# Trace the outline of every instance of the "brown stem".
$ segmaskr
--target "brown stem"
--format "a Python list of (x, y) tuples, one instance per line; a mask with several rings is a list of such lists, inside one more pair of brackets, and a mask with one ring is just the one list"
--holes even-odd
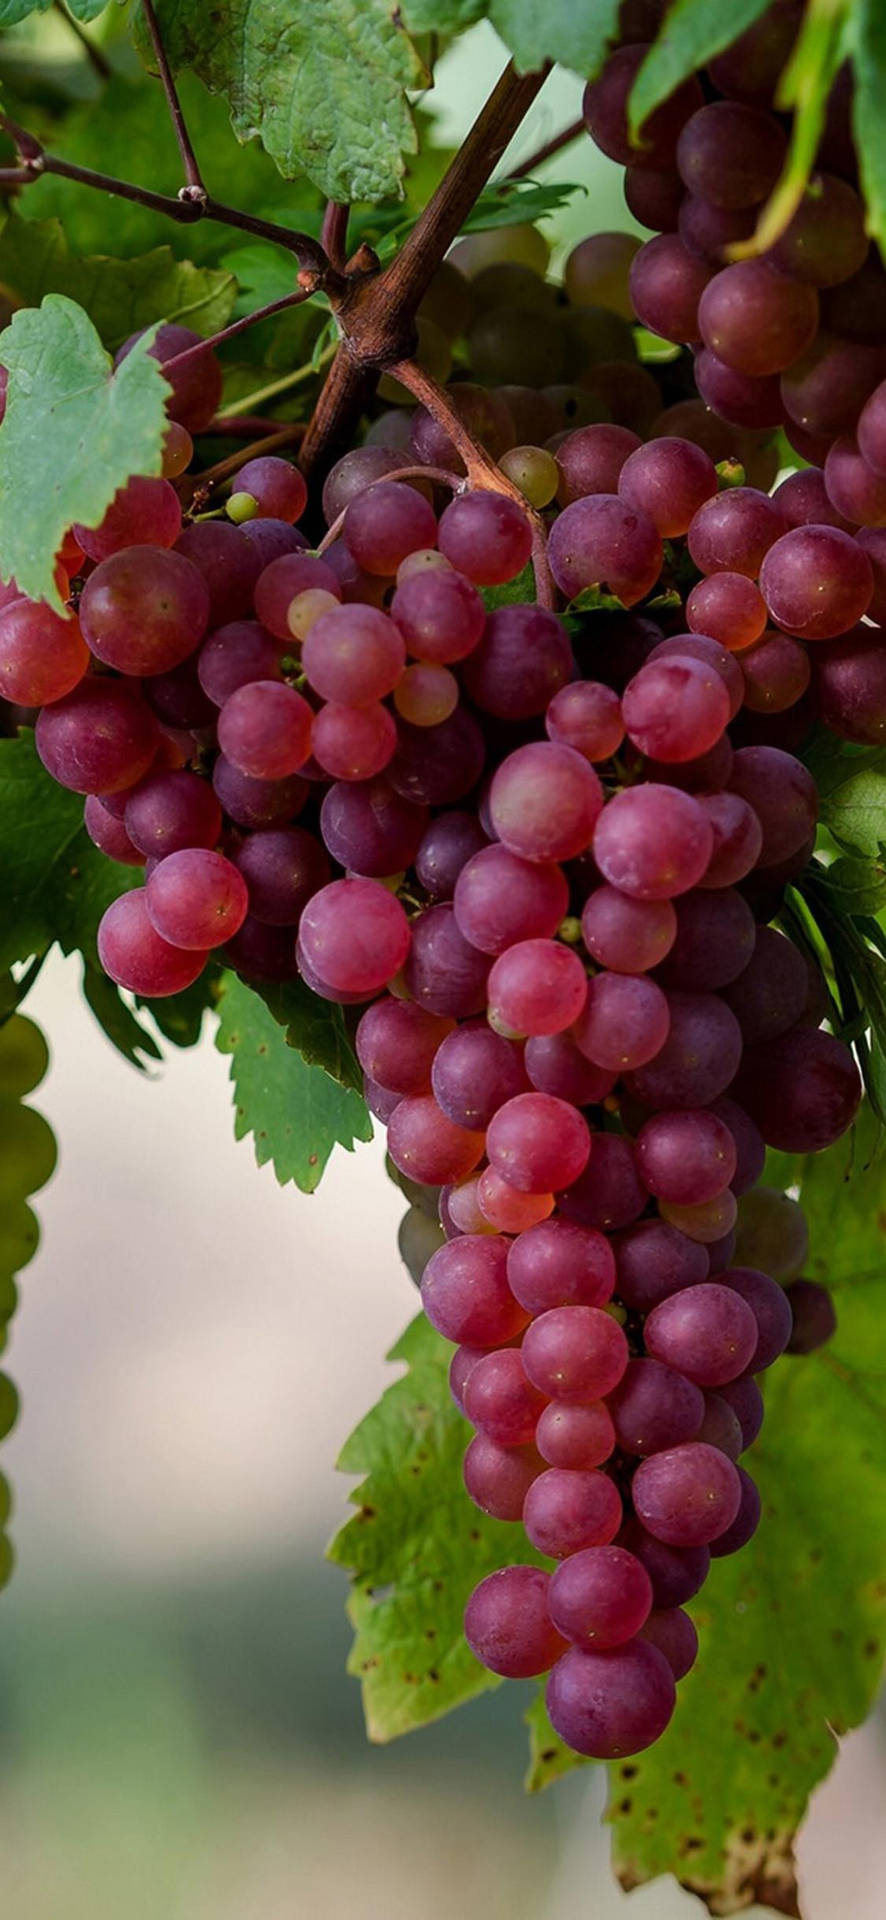
[(98, 76), (104, 80), (111, 79), (112, 69), (102, 50), (93, 42), (79, 21), (69, 13), (62, 0), (53, 0), (54, 8), (64, 20), (68, 27), (81, 44), (91, 65)]
[[(206, 427), (201, 430), (201, 438), (208, 436), (248, 439), (278, 431), (279, 423), (269, 417), (257, 415), (243, 415), (227, 418), (218, 416)], [(304, 433), (304, 423), (300, 427), (300, 432)]]
[(498, 492), (514, 500), (520, 507), (529, 523), (532, 536), (532, 563), (538, 603), (546, 608), (555, 609), (556, 593), (547, 557), (547, 539), (544, 524), (527, 502), (525, 497), (496, 464), (487, 452), (471, 435), (454, 409), (444, 388), (413, 361), (405, 360), (394, 364), (389, 370), (447, 431), (465, 465), (468, 484), (471, 488)]
[(234, 474), (249, 460), (274, 452), (285, 445), (297, 443), (304, 433), (304, 423), (290, 423), (272, 432), (266, 434), (200, 472), (186, 477), (198, 488), (217, 484)]
[(378, 369), (411, 355), (415, 344), (414, 316), (436, 270), (545, 80), (548, 70), (520, 77), (509, 63), (476, 122), (399, 253), (384, 272), (367, 275), (350, 286), (344, 300), (332, 295), (344, 339), (318, 400), (302, 449), (301, 464), (308, 475), (329, 465), (332, 453), (352, 431), (370, 397)]
[(321, 243), (332, 266), (340, 272), (344, 271), (347, 259), (347, 230), (350, 211), (350, 205), (329, 200), (326, 206), (321, 231)]
[(526, 160), (509, 170), (507, 178), (511, 180), (521, 179), (531, 175), (540, 165), (574, 141), (585, 132), (585, 123), (583, 118), (579, 118), (533, 152)]
[(152, 0), (142, 0), (142, 8), (151, 38), (154, 53), (185, 175), (186, 185), (179, 197), (205, 203), (206, 190), (184, 117), (175, 83), (166, 53)]

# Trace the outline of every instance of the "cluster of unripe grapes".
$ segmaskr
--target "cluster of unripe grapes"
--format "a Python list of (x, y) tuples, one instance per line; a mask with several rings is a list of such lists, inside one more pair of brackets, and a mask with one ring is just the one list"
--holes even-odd
[[(803, 391), (833, 392), (836, 342), (874, 353), (827, 304), (880, 284), (858, 236), (853, 189), (837, 161), (769, 259), (726, 267), (719, 251), (751, 228), (784, 140), (760, 74), (797, 10), (778, 1), (770, 21), (654, 114), (640, 151), (626, 137), (625, 101), (643, 49), (625, 44), (586, 94), (589, 128), (625, 167), (628, 205), (661, 236), (641, 249), (597, 235), (569, 256), (563, 292), (548, 283), (538, 235), (472, 236), (444, 264), (419, 315), (419, 356), (446, 386), (447, 405), (501, 466), (510, 490), (468, 488), (446, 407), (417, 407), (388, 377), (366, 437), (326, 477), (320, 550), (296, 525), (310, 509), (301, 473), (283, 457), (246, 459), (228, 497), (184, 518), (178, 486), (222, 391), (216, 356), (184, 328), (162, 327), (153, 348), (171, 384), (164, 478), (132, 478), (97, 528), (72, 527), (56, 563), (66, 619), (4, 587), (0, 609), (0, 693), (35, 724), (37, 750), (54, 779), (84, 796), (87, 832), (108, 855), (144, 873), (104, 914), (98, 951), (118, 985), (151, 998), (187, 988), (214, 955), (256, 984), (300, 978), (319, 996), (350, 1008), (369, 1107), (387, 1128), (389, 1157), (414, 1205), (404, 1245), (433, 1325), (455, 1344), (451, 1390), (477, 1431), (464, 1461), (467, 1491), (486, 1512), (518, 1524), (554, 1572), (516, 1560), (478, 1587), (465, 1626), (477, 1657), (506, 1676), (548, 1671), (552, 1724), (576, 1750), (603, 1757), (637, 1751), (661, 1734), (697, 1644), (685, 1605), (715, 1558), (746, 1543), (760, 1514), (754, 1482), (738, 1462), (763, 1417), (757, 1378), (783, 1351), (809, 1352), (833, 1331), (828, 1293), (800, 1277), (806, 1236), (796, 1203), (759, 1185), (766, 1145), (800, 1154), (828, 1147), (851, 1124), (862, 1091), (850, 1050), (827, 1029), (833, 1002), (815, 957), (770, 923), (814, 848), (818, 797), (796, 750), (817, 716), (850, 741), (878, 740), (886, 727), (886, 559), (871, 490), (837, 493), (881, 457), (873, 428), (858, 424), (858, 446), (796, 444), (827, 458), (776, 486), (770, 395), (789, 419), (799, 364), (829, 369)], [(698, 350), (652, 372), (637, 359), (631, 318)], [(509, 588), (532, 563), (537, 584), (489, 610), (489, 589)], [(819, 247), (821, 207), (842, 237)]]
[[(36, 1252), (39, 1236), (38, 1222), (27, 1200), (47, 1183), (56, 1165), (55, 1137), (43, 1116), (23, 1100), (42, 1080), (48, 1067), (48, 1052), (40, 1030), (28, 1018), (13, 1012), (0, 1026), (0, 1352), (6, 1348), (9, 1324), (19, 1303), (16, 1276)], [(11, 1515), (11, 1492), (5, 1477), (0, 1473), (0, 1589), (7, 1583), (13, 1568), (13, 1548), (6, 1529)], [(0, 1372), (0, 1440), (4, 1439), (16, 1420), (19, 1402), (15, 1385), (5, 1372)]]

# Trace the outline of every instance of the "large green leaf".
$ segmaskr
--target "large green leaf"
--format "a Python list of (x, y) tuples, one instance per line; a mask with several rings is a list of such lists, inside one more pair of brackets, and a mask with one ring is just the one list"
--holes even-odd
[(97, 966), (95, 937), (99, 919), (110, 902), (137, 882), (133, 870), (111, 861), (93, 845), (83, 826), (83, 798), (53, 783), (36, 755), (32, 734), (23, 732), (15, 739), (0, 740), (0, 969), (44, 951), (56, 940), (66, 953), (79, 949)]
[(90, 319), (73, 301), (60, 294), (48, 294), (39, 308), (19, 310), (0, 337), (0, 361), (9, 374), (6, 411), (0, 431), (0, 574), (5, 581), (13, 575), (27, 596), (62, 606), (53, 578), (54, 557), (72, 521), (96, 527), (119, 487), (133, 474), (160, 473), (168, 388), (158, 363), (147, 355), (148, 336), (143, 337), (115, 371)]
[[(472, 1586), (511, 1557), (514, 1545), (514, 1527), (488, 1518), (470, 1505), (461, 1480), (461, 1460), (471, 1432), (451, 1401), (446, 1379), (452, 1350), (421, 1316), (411, 1323), (388, 1357), (406, 1364), (408, 1371), (390, 1386), (348, 1440), (337, 1463), (341, 1470), (367, 1476), (350, 1497), (358, 1510), (334, 1538), (328, 1554), (352, 1573), (349, 1613), (357, 1633), (348, 1669), (361, 1679), (369, 1738), (381, 1743), (419, 1727), (502, 1682), (478, 1664), (464, 1640), (461, 1620)], [(541, 1563), (526, 1542), (525, 1558)]]
[(177, 260), (168, 247), (158, 248), (146, 255), (126, 261), (104, 254), (81, 259), (72, 252), (59, 220), (25, 221), (10, 213), (0, 235), (0, 290), (16, 304), (36, 306), (46, 293), (63, 293), (79, 303), (111, 351), (132, 333), (162, 319), (186, 325), (205, 337), (223, 328), (234, 306), (238, 286), (232, 272)]
[(770, 0), (730, 0), (727, 6), (720, 0), (677, 0), (668, 12), (665, 26), (656, 39), (639, 73), (630, 98), (630, 118), (635, 133), (639, 132), (645, 119), (685, 79), (696, 72), (758, 19), (770, 4)]
[(280, 1184), (293, 1180), (303, 1192), (314, 1192), (336, 1143), (352, 1150), (356, 1141), (372, 1139), (372, 1125), (364, 1102), (354, 1090), (343, 1086), (321, 1067), (307, 1063), (259, 995), (235, 976), (225, 976), (219, 1007), (220, 1021), (216, 1044), (221, 1052), (232, 1055), (231, 1076), (234, 1085), (236, 1138), (252, 1134), (258, 1166), (271, 1163)]
[(192, 68), (212, 91), (223, 93), (229, 104), (235, 131), (243, 141), (258, 135), (284, 176), (291, 178), (303, 169), (324, 193), (339, 200), (377, 199), (400, 188), (406, 155), (416, 150), (416, 135), (405, 92), (426, 85), (427, 75), (397, 10), (382, 0), (326, 0), (322, 8), (303, 0), (218, 0), (211, 8), (191, 0), (163, 0), (157, 11), (172, 65)]

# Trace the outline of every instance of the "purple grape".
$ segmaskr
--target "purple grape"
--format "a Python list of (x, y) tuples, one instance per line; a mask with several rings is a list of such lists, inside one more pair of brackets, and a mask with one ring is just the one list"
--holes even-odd
[(738, 487), (717, 495), (698, 510), (688, 530), (687, 542), (692, 559), (703, 574), (710, 574), (728, 570), (756, 579), (767, 552), (780, 537), (784, 526), (779, 509), (765, 493), (751, 487)]
[(703, 875), (712, 851), (713, 834), (705, 815), (694, 797), (660, 784), (651, 782), (619, 792), (608, 802), (596, 826), (593, 844), (594, 857), (606, 881), (640, 901), (669, 899), (691, 889)]
[(368, 996), (386, 985), (402, 966), (410, 948), (410, 928), (402, 904), (375, 880), (360, 878), (333, 881), (313, 896), (301, 915), (300, 938), (307, 960), (329, 987)]
[(618, 1445), (626, 1453), (643, 1456), (691, 1440), (698, 1434), (704, 1412), (704, 1398), (699, 1388), (679, 1372), (655, 1359), (644, 1358), (630, 1361), (621, 1381), (607, 1397), (613, 1421)]
[[(413, 1181), (425, 1186), (437, 1187), (460, 1181), (472, 1172), (482, 1157), (483, 1135), (456, 1126), (444, 1115), (431, 1094), (402, 1097), (397, 1103), (388, 1121), (388, 1152), (396, 1167)], [(496, 1339), (493, 1344), (503, 1343)]]
[(660, 1219), (642, 1220), (616, 1235), (613, 1243), (617, 1272), (618, 1295), (628, 1306), (644, 1314), (668, 1296), (688, 1287), (694, 1287), (707, 1279), (709, 1270), (708, 1250)]
[(639, 1631), (639, 1638), (658, 1649), (666, 1658), (676, 1681), (682, 1679), (694, 1664), (698, 1649), (698, 1635), (692, 1618), (680, 1608), (652, 1611)]
[(213, 788), (226, 814), (238, 826), (249, 829), (258, 829), (289, 821), (299, 814), (304, 806), (309, 790), (307, 781), (297, 773), (278, 780), (258, 779), (242, 772), (220, 754), (214, 764), (212, 778)]
[(207, 958), (206, 952), (186, 951), (164, 940), (155, 929), (147, 913), (144, 888), (137, 888), (119, 896), (104, 913), (98, 929), (98, 949), (101, 965), (112, 981), (126, 990), (148, 997), (163, 997), (180, 992), (192, 985), (202, 971)]
[(497, 1031), (522, 1036), (561, 1033), (581, 1017), (588, 991), (588, 982), (581, 960), (571, 948), (552, 940), (534, 939), (519, 942), (507, 949), (493, 964), (488, 981), (488, 1018)]
[(386, 772), (390, 784), (403, 798), (422, 805), (447, 806), (464, 797), (475, 785), (482, 774), (486, 751), (483, 736), (476, 719), (460, 704), (446, 721), (434, 726), (414, 726), (401, 719), (397, 723), (398, 748)]
[(765, 430), (780, 426), (784, 416), (783, 383), (777, 375), (756, 377), (736, 372), (706, 346), (694, 356), (694, 378), (699, 395), (720, 419), (740, 429)]
[(781, 628), (808, 641), (828, 640), (850, 629), (866, 612), (873, 594), (873, 574), (868, 554), (851, 536), (834, 527), (813, 525), (793, 529), (777, 540), (765, 557), (760, 575), (760, 586), (772, 620)]
[(463, 1020), (485, 1010), (489, 967), (488, 958), (469, 943), (460, 932), (452, 906), (448, 902), (426, 908), (411, 924), (411, 945), (404, 977), (408, 991), (417, 1003), (430, 1012)]
[(708, 455), (690, 441), (663, 435), (631, 453), (621, 470), (617, 484), (619, 496), (647, 516), (664, 538), (685, 534), (695, 513), (717, 490), (716, 470)]
[(671, 1665), (659, 1648), (640, 1638), (607, 1652), (589, 1652), (574, 1645), (553, 1667), (546, 1689), (547, 1710), (555, 1732), (575, 1751), (596, 1759), (617, 1759), (643, 1751), (661, 1737), (672, 1716), (675, 1703), (675, 1685)]
[(169, 853), (154, 867), (145, 888), (145, 905), (148, 916), (157, 933), (176, 947), (202, 952), (223, 944), (235, 935), (246, 916), (249, 900), (246, 884), (238, 870), (225, 856), (211, 849), (196, 847)]
[(295, 950), (291, 929), (271, 927), (248, 914), (238, 932), (221, 951), (219, 957), (245, 979), (266, 982), (277, 982), (296, 978), (298, 973)]
[(737, 1197), (743, 1195), (754, 1186), (762, 1174), (765, 1160), (765, 1144), (756, 1125), (742, 1107), (729, 1097), (721, 1097), (708, 1109), (726, 1124), (733, 1138), (737, 1154), (736, 1170), (730, 1183), (733, 1192)]
[(210, 599), (208, 626), (214, 628), (228, 621), (252, 617), (253, 592), (262, 567), (261, 555), (240, 530), (225, 520), (202, 520), (186, 526), (173, 552), (188, 559), (203, 577)]
[(280, 555), (262, 568), (255, 586), (255, 611), (258, 621), (276, 638), (291, 645), (294, 637), (288, 622), (288, 614), (294, 600), (306, 592), (322, 592), (340, 601), (341, 591), (338, 579), (331, 566), (314, 555), (297, 552)]
[(726, 1124), (707, 1108), (655, 1113), (641, 1128), (635, 1142), (637, 1162), (644, 1183), (656, 1198), (681, 1205), (696, 1205), (714, 1199), (730, 1185), (736, 1166), (735, 1142)]
[(94, 561), (101, 562), (122, 549), (139, 545), (165, 548), (174, 546), (181, 532), (182, 516), (178, 495), (168, 480), (134, 475), (116, 494), (99, 525), (91, 529), (75, 524), (71, 532), (84, 553)]
[(590, 588), (605, 587), (628, 609), (652, 592), (662, 565), (662, 543), (653, 521), (614, 494), (595, 494), (574, 501), (559, 514), (549, 533), (548, 560), (557, 586), (569, 601)]
[(560, 476), (557, 495), (559, 506), (564, 507), (579, 498), (602, 493), (613, 495), (619, 490), (619, 477), (626, 461), (642, 444), (638, 436), (625, 427), (605, 422), (599, 422), (582, 427), (567, 435), (557, 449), (556, 458)]
[(671, 900), (635, 899), (612, 886), (604, 885), (596, 888), (589, 896), (582, 913), (582, 936), (588, 952), (601, 966), (618, 973), (639, 974), (661, 963), (672, 947), (677, 932), (677, 916)]
[(449, 664), (469, 656), (483, 636), (486, 620), (482, 599), (475, 586), (460, 571), (436, 570), (414, 574), (398, 585), (391, 604), (391, 614), (403, 636), (408, 652), (420, 660)]
[(497, 1109), (528, 1086), (519, 1048), (482, 1024), (463, 1026), (443, 1038), (435, 1053), (431, 1075), (432, 1088), (438, 1104), (450, 1120), (468, 1129), (483, 1130), (489, 1125)]
[(631, 1519), (619, 1534), (619, 1544), (624, 1545), (639, 1558), (649, 1574), (653, 1586), (654, 1606), (659, 1609), (682, 1605), (699, 1591), (707, 1577), (711, 1556), (707, 1546), (677, 1548), (666, 1544), (652, 1535), (635, 1519)]
[(525, 1373), (520, 1352), (509, 1346), (482, 1355), (471, 1370), (464, 1388), (464, 1411), (473, 1426), (503, 1446), (528, 1444), (533, 1440), (537, 1421), (546, 1404), (545, 1398), (529, 1381)]
[(474, 855), (488, 844), (480, 823), (473, 814), (463, 811), (450, 811), (437, 815), (431, 822), (423, 835), (415, 856), (414, 863), (417, 878), (432, 901), (452, 900), (460, 874)]
[(708, 1546), (730, 1527), (738, 1514), (741, 1498), (741, 1484), (737, 1467), (718, 1450), (696, 1440), (646, 1457), (635, 1471), (632, 1483), (632, 1496), (635, 1510), (644, 1527), (667, 1545), (679, 1547)]
[(704, 1394), (705, 1413), (700, 1427), (694, 1437), (706, 1444), (716, 1447), (734, 1462), (737, 1462), (743, 1447), (743, 1434), (737, 1415), (721, 1394), (710, 1391)]
[(610, 1232), (631, 1225), (646, 1208), (648, 1197), (637, 1170), (632, 1144), (625, 1138), (613, 1132), (593, 1135), (591, 1159), (581, 1177), (560, 1196), (559, 1208), (565, 1219)]
[(456, 882), (453, 900), (456, 921), (465, 938), (482, 951), (497, 956), (519, 941), (551, 939), (569, 909), (568, 885), (559, 865), (522, 859), (500, 843), (480, 849), (466, 864)]
[[(761, 638), (766, 626), (767, 616), (766, 607), (758, 588), (745, 574), (726, 569), (703, 577), (690, 592), (686, 602), (686, 616), (688, 625), (693, 632), (709, 636), (731, 651), (740, 652)], [(779, 499), (782, 489), (777, 489), (773, 499)]]
[(638, 71), (649, 49), (645, 44), (620, 47), (608, 57), (599, 75), (585, 87), (582, 106), (585, 123), (592, 139), (602, 152), (623, 166), (634, 164), (657, 169), (672, 164), (679, 132), (702, 99), (700, 84), (694, 75), (683, 82), (644, 122), (638, 142), (633, 139), (628, 128), (628, 101)]
[(630, 276), (631, 299), (637, 319), (652, 332), (672, 341), (691, 343), (699, 338), (699, 303), (711, 276), (711, 268), (687, 248), (677, 233), (665, 233), (643, 244), (631, 265)]
[(508, 1242), (500, 1236), (488, 1235), (462, 1235), (438, 1249), (427, 1265), (422, 1283), (422, 1302), (432, 1325), (448, 1340), (486, 1347), (503, 1344), (523, 1331), (529, 1316), (512, 1295), (507, 1280)]
[(814, 1029), (795, 1027), (772, 1041), (746, 1050), (736, 1092), (758, 1125), (768, 1145), (791, 1154), (817, 1152), (834, 1143), (851, 1125), (861, 1100), (862, 1088), (860, 1076), (849, 1048), (832, 1035)]
[(738, 1070), (742, 1048), (741, 1031), (735, 1016), (717, 995), (704, 993), (692, 994), (671, 992), (668, 996), (672, 1021), (668, 1038), (655, 1060), (626, 1076), (629, 1090), (646, 1105), (656, 1109), (704, 1107), (724, 1093)]
[(218, 716), (218, 741), (223, 754), (239, 771), (257, 779), (269, 781), (283, 780), (297, 772), (307, 760), (310, 750), (312, 711), (306, 700), (293, 688), (273, 680), (261, 680), (242, 685), (228, 697)]
[(673, 945), (659, 969), (657, 978), (667, 987), (685, 991), (721, 990), (740, 977), (753, 960), (757, 931), (751, 910), (741, 894), (728, 886), (714, 890), (692, 891), (680, 897), (677, 907), (677, 934)]
[(271, 925), (295, 927), (308, 900), (331, 880), (331, 869), (325, 850), (314, 834), (298, 826), (283, 826), (255, 832), (245, 839), (232, 859), (248, 886), (250, 911), (258, 920)]
[(549, 1465), (570, 1470), (595, 1468), (609, 1458), (615, 1446), (615, 1431), (605, 1402), (600, 1401), (585, 1405), (567, 1405), (553, 1400), (545, 1407), (538, 1420), (536, 1430), (536, 1444), (543, 1458)]
[(133, 844), (146, 856), (160, 858), (186, 848), (214, 847), (220, 835), (222, 823), (221, 807), (212, 787), (197, 775), (185, 769), (165, 769), (146, 776), (127, 799), (124, 815), (126, 831)]
[(787, 1348), (791, 1327), (791, 1310), (785, 1290), (767, 1274), (752, 1268), (726, 1268), (722, 1276), (722, 1284), (729, 1286), (749, 1305), (757, 1322), (758, 1340), (747, 1369), (756, 1374), (768, 1368)]
[(639, 751), (660, 763), (691, 762), (717, 744), (730, 718), (729, 696), (722, 677), (713, 665), (692, 656), (688, 650), (650, 660), (626, 686), (622, 699), (622, 711), (627, 735)]
[(291, 524), (300, 518), (307, 503), (308, 493), (306, 483), (298, 468), (278, 456), (258, 456), (246, 463), (235, 475), (232, 482), (232, 493), (247, 494), (254, 502), (258, 514), (275, 518)]
[(442, 1041), (454, 1031), (452, 1021), (428, 1012), (413, 1002), (388, 996), (372, 1004), (361, 1017), (355, 1037), (356, 1052), (362, 1069), (373, 1081), (401, 1096), (430, 1092), (432, 1062)]
[(638, 1632), (652, 1609), (652, 1586), (643, 1564), (627, 1550), (611, 1544), (583, 1550), (561, 1562), (551, 1579), (548, 1600), (550, 1618), (558, 1631), (575, 1644), (601, 1650), (623, 1645)]
[(667, 1038), (670, 1022), (668, 1002), (660, 987), (644, 976), (602, 972), (588, 980), (583, 1006), (575, 1017), (573, 1032), (576, 1044), (596, 1066), (619, 1072), (643, 1065), (657, 1055)]
[(548, 1468), (532, 1482), (524, 1502), (523, 1523), (528, 1537), (538, 1551), (552, 1558), (563, 1559), (583, 1549), (609, 1544), (618, 1532), (622, 1518), (622, 1503), (614, 1484), (604, 1473), (593, 1470), (568, 1470)]
[[(211, 347), (206, 345), (199, 351), (188, 351), (200, 346), (201, 336), (190, 328), (165, 321), (158, 328), (147, 355), (165, 367), (165, 363), (187, 354), (166, 378), (172, 388), (165, 406), (170, 418), (186, 428), (191, 435), (202, 432), (211, 422), (221, 399), (223, 377), (221, 364)], [(115, 365), (119, 365), (142, 337), (143, 329), (130, 335), (115, 354)]]
[(579, 1177), (587, 1163), (591, 1145), (589, 1130), (583, 1116), (567, 1102), (533, 1091), (515, 1095), (497, 1111), (487, 1130), (486, 1149), (490, 1164), (502, 1178), (522, 1193), (547, 1194), (568, 1186)]
[(536, 605), (510, 605), (490, 613), (483, 638), (464, 663), (461, 678), (471, 699), (481, 711), (508, 720), (522, 720), (544, 712), (551, 698), (566, 685), (575, 668), (569, 638), (557, 616)]
[(365, 783), (336, 783), (325, 796), (320, 811), (321, 832), (328, 851), (340, 865), (366, 877), (381, 878), (403, 871), (411, 865), (428, 822), (427, 808), (412, 803), (393, 790), (385, 778), (381, 777)]
[(771, 113), (730, 99), (701, 106), (684, 125), (677, 146), (677, 167), (688, 190), (715, 205), (730, 209), (756, 206), (767, 197), (781, 174), (787, 152), (786, 136)]
[(54, 780), (75, 792), (102, 796), (117, 793), (134, 785), (147, 771), (154, 758), (159, 738), (156, 723), (137, 687), (127, 681), (87, 676), (68, 694), (40, 711), (35, 728), (35, 743), (39, 757)]
[(359, 566), (372, 575), (393, 576), (404, 557), (417, 549), (434, 547), (437, 540), (437, 521), (432, 507), (415, 488), (398, 481), (380, 480), (364, 489), (352, 499), (346, 510), (343, 531), (344, 540)]
[(99, 797), (90, 794), (86, 799), (84, 810), (84, 825), (89, 836), (95, 845), (111, 859), (125, 865), (144, 866), (145, 856), (131, 841), (123, 822), (110, 812)]
[(786, 1350), (794, 1355), (807, 1355), (817, 1350), (831, 1339), (837, 1327), (837, 1318), (831, 1294), (825, 1286), (800, 1278), (792, 1283), (786, 1296), (792, 1317), (792, 1328)]
[(533, 1087), (581, 1107), (598, 1104), (611, 1092), (616, 1080), (616, 1073), (594, 1066), (579, 1049), (567, 1032), (551, 1035), (535, 1035), (527, 1039), (524, 1051), (525, 1070)]
[(556, 1217), (533, 1226), (512, 1242), (508, 1254), (508, 1280), (512, 1293), (530, 1315), (539, 1315), (552, 1308), (576, 1305), (601, 1308), (611, 1297), (615, 1282), (615, 1264), (609, 1242), (602, 1232)]
[(747, 259), (725, 267), (706, 286), (699, 302), (698, 323), (703, 342), (724, 364), (742, 374), (758, 378), (780, 373), (810, 346), (818, 329), (819, 305), (815, 288), (777, 272), (762, 259)]
[(724, 265), (731, 245), (749, 238), (756, 224), (756, 210), (750, 207), (733, 209), (720, 207), (690, 192), (685, 192), (678, 213), (677, 227), (681, 240), (689, 252), (713, 268)]
[(753, 810), (762, 828), (763, 840), (758, 865), (764, 868), (777, 866), (800, 851), (814, 832), (818, 811), (818, 798), (814, 781), (805, 766), (793, 756), (778, 748), (764, 745), (744, 747), (736, 751), (729, 789), (744, 799)]
[(469, 1444), (464, 1458), (463, 1473), (466, 1488), (471, 1499), (480, 1509), (501, 1520), (517, 1521), (521, 1519), (525, 1498), (533, 1482), (544, 1469), (544, 1462), (534, 1447), (503, 1448), (483, 1434), (478, 1434)]
[(283, 555), (304, 551), (307, 544), (302, 534), (295, 528), (282, 520), (266, 517), (257, 517), (241, 524), (240, 530), (263, 570)]
[(534, 1566), (512, 1565), (487, 1576), (472, 1592), (465, 1613), (465, 1636), (472, 1651), (483, 1666), (508, 1678), (526, 1678), (549, 1670), (566, 1645), (550, 1618), (548, 1607), (550, 1575)]
[(740, 1465), (735, 1470), (739, 1478), (741, 1489), (740, 1506), (732, 1524), (711, 1543), (712, 1559), (740, 1551), (755, 1534), (761, 1515), (761, 1500), (756, 1484)]
[(761, 1430), (764, 1413), (764, 1405), (760, 1389), (751, 1375), (747, 1374), (718, 1388), (718, 1394), (736, 1414), (742, 1431), (743, 1451), (751, 1446)]
[(200, 650), (198, 662), (198, 675), (201, 687), (216, 707), (221, 707), (232, 692), (252, 681), (282, 678), (280, 644), (256, 621), (236, 621), (218, 629), (207, 637)]

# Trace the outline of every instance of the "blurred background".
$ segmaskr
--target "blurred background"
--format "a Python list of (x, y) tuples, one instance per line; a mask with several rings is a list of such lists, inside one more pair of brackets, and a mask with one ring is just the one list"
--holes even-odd
[[(523, 1689), (512, 1685), (390, 1749), (366, 1745), (357, 1684), (346, 1677), (345, 1577), (322, 1559), (325, 1542), (345, 1515), (348, 1484), (332, 1465), (344, 1438), (387, 1383), (383, 1356), (415, 1309), (416, 1295), (395, 1251), (402, 1200), (383, 1173), (381, 1144), (335, 1155), (319, 1194), (309, 1199), (255, 1168), (250, 1144), (234, 1145), (226, 1061), (207, 1040), (145, 1077), (113, 1052), (80, 1000), (77, 964), (53, 958), (27, 1004), (51, 1039), (53, 1067), (35, 1099), (60, 1138), (60, 1171), (39, 1201), (42, 1249), (25, 1273), (9, 1366), (23, 1394), (23, 1416), (2, 1457), (15, 1490), (18, 1572), (0, 1608), (0, 1829), (4, 1914), (22, 1920), (288, 1920), (304, 1911), (314, 1920), (486, 1920), (501, 1913), (511, 1920), (687, 1920), (698, 1904), (665, 1880), (626, 1898), (610, 1883), (601, 1770), (579, 1771), (539, 1800), (523, 1799)], [(845, 1741), (834, 1773), (816, 1797), (799, 1847), (807, 1920), (882, 1920), (886, 1838), (880, 1814), (886, 1770), (883, 1726), (877, 1719)], [(442, 144), (461, 137), (505, 60), (495, 34), (481, 26), (443, 58), (432, 103)], [(616, 169), (580, 141), (552, 169), (587, 186), (554, 225), (563, 248), (590, 230), (630, 226)], [(511, 155), (518, 161), (578, 113), (580, 84), (560, 74), (548, 84)]]

